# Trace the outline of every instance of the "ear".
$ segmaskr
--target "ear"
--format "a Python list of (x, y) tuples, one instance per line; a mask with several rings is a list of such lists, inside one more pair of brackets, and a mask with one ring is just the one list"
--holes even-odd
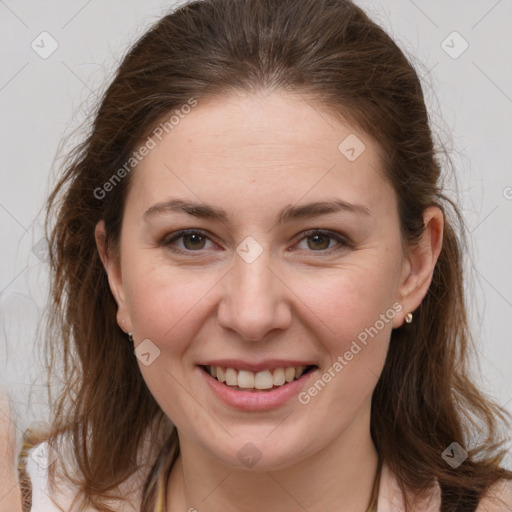
[(122, 276), (120, 261), (118, 255), (115, 255), (108, 246), (107, 234), (104, 221), (100, 220), (95, 227), (95, 239), (99, 255), (107, 274), (110, 289), (117, 304), (118, 308), (116, 317), (119, 326), (123, 331), (128, 332), (132, 331), (133, 327), (127, 307), (125, 292)]
[(413, 312), (419, 306), (426, 295), (432, 281), (435, 266), (441, 251), (443, 238), (444, 215), (439, 207), (433, 206), (426, 209), (423, 214), (424, 230), (418, 242), (407, 249), (407, 254), (404, 264), (399, 290), (399, 301), (403, 307), (401, 316), (395, 316), (396, 323), (393, 327), (399, 327), (403, 322), (406, 315)]

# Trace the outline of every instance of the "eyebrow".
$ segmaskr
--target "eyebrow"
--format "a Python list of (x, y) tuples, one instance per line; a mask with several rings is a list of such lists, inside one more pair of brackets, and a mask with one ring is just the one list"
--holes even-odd
[[(341, 211), (364, 216), (371, 216), (370, 210), (365, 205), (349, 203), (339, 199), (333, 199), (328, 201), (314, 202), (299, 206), (292, 205), (286, 207), (279, 213), (278, 220), (279, 224), (295, 220), (340, 212)], [(228, 214), (224, 209), (204, 204), (191, 202), (178, 199), (173, 199), (153, 205), (143, 215), (144, 221), (152, 217), (158, 215), (175, 212), (179, 213), (183, 212), (196, 217), (201, 218), (217, 220), (225, 223), (228, 219)]]

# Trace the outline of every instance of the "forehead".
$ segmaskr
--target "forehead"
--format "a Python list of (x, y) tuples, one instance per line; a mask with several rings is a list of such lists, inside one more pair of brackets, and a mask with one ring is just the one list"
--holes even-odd
[(142, 161), (134, 172), (132, 187), (137, 197), (146, 204), (164, 199), (166, 195), (185, 194), (188, 198), (233, 204), (235, 208), (261, 208), (261, 200), (271, 198), (275, 201), (296, 203), (306, 196), (308, 200), (319, 200), (326, 195), (340, 195), (344, 200), (362, 202), (375, 208), (388, 207), (394, 200), (394, 192), (383, 175), (378, 145), (367, 135), (354, 126), (335, 118), (304, 97), (283, 92), (249, 94), (238, 92), (227, 95), (201, 100), (170, 129)]

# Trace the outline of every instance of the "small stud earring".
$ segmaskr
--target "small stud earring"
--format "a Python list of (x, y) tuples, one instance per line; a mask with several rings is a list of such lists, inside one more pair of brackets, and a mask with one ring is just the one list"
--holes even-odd
[(130, 341), (131, 342), (133, 343), (134, 340), (133, 335), (133, 331), (132, 331), (128, 333), (127, 334)]
[(411, 323), (413, 319), (413, 315), (412, 313), (408, 313), (405, 317), (405, 322), (409, 324)]

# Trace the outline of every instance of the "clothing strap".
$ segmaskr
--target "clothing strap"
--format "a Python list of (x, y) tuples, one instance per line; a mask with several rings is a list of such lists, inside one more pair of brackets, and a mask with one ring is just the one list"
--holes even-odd
[(24, 433), (23, 438), (22, 447), (18, 455), (18, 467), (17, 467), (22, 499), (22, 512), (30, 512), (32, 505), (32, 484), (26, 468), (28, 455), (29, 451), (35, 446), (35, 442), (31, 440), (33, 434), (29, 428)]

